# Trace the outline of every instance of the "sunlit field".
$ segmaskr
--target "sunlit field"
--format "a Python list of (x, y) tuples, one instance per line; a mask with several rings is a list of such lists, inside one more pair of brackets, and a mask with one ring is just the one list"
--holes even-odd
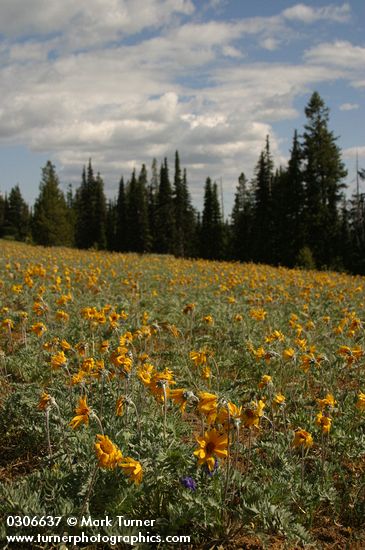
[[(365, 278), (333, 273), (291, 270), (260, 265), (181, 260), (166, 256), (143, 256), (40, 248), (3, 241), (0, 245), (1, 486), (0, 503), (3, 519), (10, 515), (117, 517), (154, 519), (154, 526), (83, 528), (84, 532), (129, 535), (145, 530), (150, 535), (191, 535), (191, 543), (170, 548), (363, 548), (365, 507), (365, 409), (364, 332)], [(57, 528), (44, 526), (27, 532), (78, 533), (81, 527), (67, 528), (62, 522)], [(20, 533), (19, 529), (9, 527), (8, 533)]]

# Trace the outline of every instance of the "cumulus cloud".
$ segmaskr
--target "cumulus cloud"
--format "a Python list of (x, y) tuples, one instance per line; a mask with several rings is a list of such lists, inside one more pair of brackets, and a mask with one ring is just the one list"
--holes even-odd
[(331, 5), (320, 7), (313, 7), (300, 3), (284, 10), (282, 13), (285, 19), (299, 21), (305, 23), (312, 23), (319, 20), (322, 20), (338, 22), (347, 22), (350, 18), (351, 8), (349, 3), (345, 3), (341, 6), (335, 6)]
[(339, 108), (342, 111), (348, 111), (355, 110), (359, 108), (359, 105), (355, 103), (344, 103), (340, 105)]
[(0, 107), (0, 144), (24, 144), (36, 151), (47, 152), (61, 164), (61, 177), (78, 182), (82, 165), (91, 156), (96, 169), (102, 173), (110, 191), (115, 189), (121, 174), (128, 177), (132, 169), (157, 157), (172, 156), (177, 148), (187, 169), (194, 197), (199, 195), (208, 173), (214, 180), (223, 177), (232, 194), (239, 173), (244, 170), (249, 176), (269, 133), (275, 158), (281, 160), (280, 141), (273, 129), (274, 122), (298, 118), (294, 100), (317, 84), (343, 78), (354, 79), (365, 49), (346, 43), (347, 58), (334, 62), (344, 42), (327, 61), (332, 45), (320, 44), (305, 53), (304, 63), (259, 63), (254, 61), (245, 40), (249, 39), (259, 47), (274, 51), (280, 44), (284, 33), (286, 42), (291, 36), (291, 22), (300, 20), (310, 23), (327, 17), (335, 21), (345, 21), (349, 11), (348, 4), (315, 8), (299, 4), (275, 16), (203, 21), (196, 17), (198, 3), (190, 0), (59, 0), (28, 0), (26, 11), (23, 0), (2, 0), (0, 30), (4, 37), (0, 49), (0, 91), (2, 99)]

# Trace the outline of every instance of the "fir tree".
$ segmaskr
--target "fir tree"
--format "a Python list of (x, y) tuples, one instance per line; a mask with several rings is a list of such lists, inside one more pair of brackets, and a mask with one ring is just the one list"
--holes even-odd
[(147, 183), (147, 173), (145, 165), (143, 163), (138, 179), (134, 170), (127, 189), (127, 216), (128, 224), (127, 228), (128, 242), (127, 244), (128, 250), (142, 253), (150, 250), (150, 238), (148, 220), (147, 195), (146, 185)]
[(124, 180), (121, 176), (118, 193), (116, 208), (116, 250), (122, 252), (127, 250), (127, 210), (125, 189)]
[(34, 206), (34, 213), (32, 223), (32, 230), (34, 242), (45, 246), (62, 245), (69, 246), (73, 244), (72, 229), (69, 219), (67, 206), (65, 198), (62, 192), (59, 188), (59, 181), (53, 164), (49, 160), (46, 165), (42, 170), (42, 179), (40, 185), (40, 192)]
[(184, 256), (193, 254), (193, 245), (195, 218), (188, 189), (186, 171), (185, 169), (182, 176), (178, 151), (175, 152), (175, 171), (173, 193), (174, 219), (175, 221), (175, 240), (174, 247), (175, 255), (184, 257)]
[(252, 250), (251, 249), (251, 236), (252, 226), (253, 204), (252, 195), (248, 187), (248, 183), (245, 174), (241, 173), (238, 180), (231, 217), (231, 255), (234, 259), (242, 261), (247, 261), (251, 259)]
[(224, 253), (223, 246), (223, 227), (218, 196), (218, 188), (216, 183), (212, 184), (211, 179), (208, 177), (205, 184), (204, 195), (204, 207), (203, 209), (200, 238), (200, 253), (201, 257), (209, 259), (222, 259)]
[(272, 259), (273, 212), (272, 197), (273, 169), (273, 162), (270, 150), (269, 137), (267, 135), (265, 148), (260, 155), (256, 168), (254, 183), (254, 192), (255, 202), (254, 206), (253, 239), (254, 252), (253, 253), (254, 259), (261, 262), (270, 263)]
[(29, 234), (30, 224), (29, 208), (23, 198), (18, 184), (12, 188), (8, 196), (4, 202), (4, 211), (3, 230), (5, 235), (9, 236), (18, 241), (25, 241)]
[(175, 228), (175, 224), (173, 206), (172, 188), (170, 183), (167, 159), (165, 158), (160, 170), (160, 179), (156, 202), (156, 214), (155, 218), (156, 222), (156, 235), (155, 250), (160, 253), (165, 253), (170, 254), (174, 252)]
[(342, 189), (346, 186), (341, 182), (347, 173), (341, 158), (341, 153), (333, 134), (328, 128), (329, 112), (318, 92), (314, 92), (305, 110), (307, 121), (303, 138), (304, 177), (306, 196), (306, 217), (307, 243), (311, 248), (318, 265), (331, 266), (338, 253), (339, 236), (340, 230), (338, 206), (342, 196)]

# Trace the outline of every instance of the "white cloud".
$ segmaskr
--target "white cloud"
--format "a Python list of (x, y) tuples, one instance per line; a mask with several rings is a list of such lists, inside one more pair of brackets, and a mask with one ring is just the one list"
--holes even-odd
[(360, 70), (365, 68), (365, 48), (360, 46), (355, 46), (347, 41), (335, 41), (330, 43), (322, 43), (314, 47), (309, 49), (305, 52), (304, 57), (308, 62), (319, 64), (328, 64), (349, 69), (358, 69)]
[(359, 105), (354, 103), (344, 103), (340, 105), (339, 108), (342, 111), (348, 111), (355, 110), (359, 108)]
[(271, 37), (267, 37), (269, 38), (265, 38), (261, 43), (261, 46), (265, 49), (271, 51), (277, 50), (281, 43), (279, 39)]
[(346, 22), (349, 20), (351, 12), (351, 7), (349, 3), (345, 3), (341, 6), (335, 6), (331, 5), (320, 7), (313, 7), (300, 3), (284, 10), (282, 14), (286, 19), (291, 20), (299, 21), (303, 23), (312, 23), (319, 20), (322, 20), (338, 22)]
[(356, 157), (360, 157), (365, 158), (365, 145), (359, 145), (359, 146), (347, 148), (342, 151), (342, 154), (345, 159), (356, 159)]

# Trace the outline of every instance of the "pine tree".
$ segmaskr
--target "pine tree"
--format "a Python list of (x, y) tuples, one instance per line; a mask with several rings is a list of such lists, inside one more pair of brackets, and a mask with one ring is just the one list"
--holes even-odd
[(127, 229), (128, 225), (127, 220), (127, 212), (126, 197), (124, 181), (123, 177), (121, 177), (118, 193), (116, 208), (116, 251), (123, 252), (127, 250)]
[(143, 163), (139, 176), (137, 180), (135, 170), (134, 170), (127, 189), (127, 215), (128, 225), (127, 229), (128, 241), (128, 250), (134, 251), (140, 253), (149, 251), (151, 245), (148, 221), (147, 192), (146, 186), (147, 184), (147, 172), (146, 167)]
[(62, 245), (69, 246), (73, 244), (72, 229), (68, 215), (68, 211), (66, 201), (63, 193), (59, 188), (59, 181), (53, 164), (49, 160), (46, 165), (42, 170), (42, 179), (40, 185), (40, 192), (34, 206), (34, 213), (32, 223), (32, 230), (34, 242), (45, 246)]
[(173, 194), (173, 199), (175, 226), (175, 236), (174, 251), (176, 256), (182, 256), (191, 255), (193, 252), (193, 237), (194, 233), (195, 219), (188, 188), (186, 172), (185, 169), (182, 176), (178, 151), (175, 152), (175, 170)]
[(82, 182), (76, 193), (75, 200), (76, 222), (75, 239), (77, 247), (87, 249), (92, 247), (102, 249), (106, 248), (106, 201), (103, 186), (103, 181), (99, 173), (95, 176), (90, 158), (87, 169), (84, 168), (82, 174)]
[(218, 195), (218, 188), (216, 183), (212, 183), (210, 178), (208, 177), (205, 184), (204, 195), (204, 205), (202, 217), (200, 239), (200, 253), (201, 257), (209, 259), (222, 259), (224, 254), (223, 231), (223, 226)]
[(303, 136), (304, 177), (306, 196), (306, 219), (307, 243), (310, 247), (319, 266), (330, 266), (334, 264), (338, 251), (340, 228), (338, 206), (342, 196), (342, 189), (346, 186), (341, 182), (347, 174), (341, 158), (341, 153), (333, 134), (328, 128), (329, 112), (318, 92), (313, 92), (305, 111), (307, 122)]
[(19, 185), (12, 188), (8, 196), (4, 202), (4, 213), (3, 228), (4, 234), (18, 241), (25, 241), (29, 234), (30, 226), (30, 218), (28, 205), (27, 205), (22, 196)]
[(270, 263), (273, 259), (272, 250), (273, 220), (272, 190), (273, 176), (273, 162), (270, 150), (269, 136), (267, 136), (265, 148), (261, 153), (256, 168), (255, 176), (253, 184), (255, 201), (254, 208), (253, 235), (253, 259), (260, 262)]
[(0, 238), (4, 236), (5, 216), (5, 210), (6, 202), (5, 197), (3, 197), (0, 193)]
[(169, 176), (167, 159), (165, 158), (160, 170), (160, 179), (156, 202), (156, 235), (155, 250), (159, 253), (165, 253), (170, 254), (174, 252), (175, 232), (175, 226), (172, 191)]
[(117, 251), (117, 237), (116, 239), (117, 231), (117, 206), (116, 201), (109, 200), (107, 204), (106, 215), (106, 246), (107, 250), (113, 251)]
[(238, 180), (231, 217), (231, 241), (230, 252), (233, 259), (244, 261), (250, 260), (252, 252), (251, 247), (252, 216), (253, 214), (253, 200), (245, 174), (241, 173)]
[(156, 222), (157, 200), (159, 185), (159, 176), (158, 171), (157, 160), (154, 158), (152, 162), (151, 171), (151, 178), (147, 188), (147, 199), (148, 221), (149, 228), (150, 232), (151, 246), (151, 250), (156, 251), (157, 235), (157, 229)]

